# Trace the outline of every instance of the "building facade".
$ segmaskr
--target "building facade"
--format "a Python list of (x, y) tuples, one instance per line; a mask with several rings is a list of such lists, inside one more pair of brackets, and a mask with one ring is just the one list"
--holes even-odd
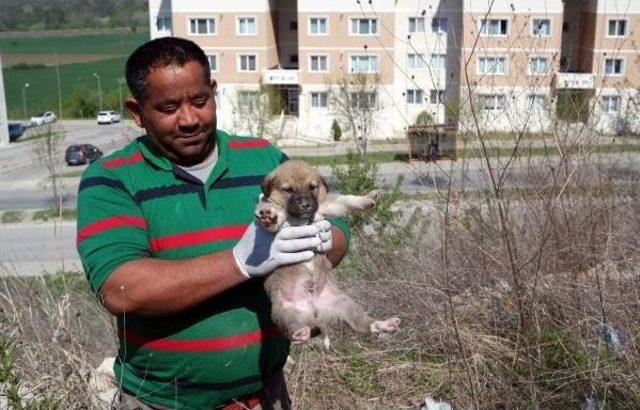
[(569, 121), (587, 122), (604, 132), (638, 132), (637, 112), (639, 80), (637, 43), (640, 20), (640, 0), (529, 0), (525, 1), (431, 0), (378, 0), (369, 2), (350, 0), (237, 0), (233, 2), (196, 0), (149, 0), (151, 38), (170, 35), (191, 39), (200, 45), (208, 55), (212, 73), (219, 83), (218, 104), (219, 127), (236, 132), (253, 132), (257, 125), (260, 132), (312, 141), (330, 140), (334, 119), (349, 133), (379, 138), (403, 137), (406, 127), (416, 123), (418, 117), (434, 123), (457, 122), (463, 130), (479, 126), (488, 131), (545, 131), (559, 116)]

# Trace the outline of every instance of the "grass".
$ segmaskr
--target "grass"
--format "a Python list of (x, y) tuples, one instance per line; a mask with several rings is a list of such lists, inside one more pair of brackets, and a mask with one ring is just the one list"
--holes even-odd
[[(590, 152), (604, 154), (634, 152), (640, 152), (640, 145), (632, 144), (608, 144), (606, 145), (599, 145), (592, 147)], [(342, 155), (324, 156), (293, 156), (292, 159), (303, 160), (311, 164), (316, 166), (346, 163), (347, 154)], [(397, 162), (409, 162), (409, 155), (405, 152), (389, 152), (375, 152), (369, 153), (369, 158), (376, 162), (382, 163)], [(540, 157), (550, 155), (558, 155), (558, 151), (552, 147), (532, 147), (523, 149), (519, 152), (518, 156), (525, 157)], [(483, 154), (476, 148), (458, 149), (458, 160), (483, 158)], [(492, 158), (503, 157), (511, 155), (512, 150), (505, 147), (490, 147), (487, 151), (487, 157)]]
[[(35, 221), (49, 221), (47, 220), (60, 217), (60, 214), (53, 209), (47, 209), (43, 210), (39, 210), (35, 212), (31, 218)], [(63, 209), (61, 215), (63, 220), (76, 220), (77, 214), (77, 209)]]
[[(9, 118), (24, 118), (22, 93), (24, 84), (29, 83), (29, 87), (26, 89), (27, 111), (29, 116), (38, 111), (52, 110), (57, 111), (58, 105), (58, 92), (55, 67), (47, 67), (27, 70), (4, 69), (4, 77), (8, 114)], [(118, 79), (124, 77), (124, 66), (127, 58), (123, 56), (95, 62), (67, 64), (59, 67), (60, 72), (62, 99), (63, 107), (68, 107), (75, 93), (82, 87), (97, 99), (97, 83), (93, 73), (97, 73), (101, 80), (101, 89), (105, 102), (107, 94), (118, 94)], [(126, 86), (123, 86), (123, 92), (126, 96)], [(118, 107), (103, 107), (113, 109), (118, 109)], [(63, 116), (71, 114), (67, 112)]]
[(13, 210), (9, 211), (5, 211), (2, 215), (1, 220), (2, 223), (14, 223), (21, 222), (24, 220), (25, 216), (24, 217), (24, 212), (19, 210)]
[(62, 173), (58, 174), (58, 177), (65, 178), (76, 178), (81, 176), (84, 171), (84, 169), (80, 169), (82, 170), (75, 170)]
[(7, 55), (16, 54), (84, 54), (111, 54), (122, 55), (127, 54), (136, 47), (149, 39), (149, 32), (131, 32), (125, 33), (65, 36), (29, 37), (0, 37), (0, 53)]

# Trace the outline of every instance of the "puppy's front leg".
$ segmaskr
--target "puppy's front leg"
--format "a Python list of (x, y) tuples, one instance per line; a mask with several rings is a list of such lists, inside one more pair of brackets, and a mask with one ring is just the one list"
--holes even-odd
[(355, 195), (343, 195), (329, 194), (319, 207), (319, 213), (325, 216), (331, 216), (344, 217), (355, 213), (359, 211), (371, 208), (376, 204), (380, 196), (379, 191), (371, 191), (369, 194), (361, 196)]
[(254, 216), (263, 227), (268, 231), (274, 233), (278, 231), (282, 225), (285, 219), (284, 213), (280, 207), (270, 202), (261, 199), (256, 208)]

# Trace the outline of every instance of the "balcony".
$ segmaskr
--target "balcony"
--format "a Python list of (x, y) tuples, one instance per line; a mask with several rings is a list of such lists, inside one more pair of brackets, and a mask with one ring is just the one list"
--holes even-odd
[(297, 85), (299, 81), (299, 77), (298, 70), (276, 69), (270, 69), (263, 72), (263, 84), (272, 85)]
[(591, 73), (570, 73), (566, 72), (564, 73), (560, 72), (556, 74), (555, 81), (555, 85), (556, 89), (563, 89), (586, 90), (594, 89), (595, 84), (594, 75)]

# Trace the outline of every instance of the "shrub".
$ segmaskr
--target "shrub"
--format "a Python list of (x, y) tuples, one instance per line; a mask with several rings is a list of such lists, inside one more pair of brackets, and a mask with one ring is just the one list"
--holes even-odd
[(341, 141), (340, 140), (342, 136), (342, 131), (341, 127), (336, 119), (334, 119), (331, 128), (332, 137), (335, 142)]
[(434, 123), (434, 121), (433, 117), (427, 110), (420, 112), (416, 118), (415, 123), (415, 125), (429, 125)]

